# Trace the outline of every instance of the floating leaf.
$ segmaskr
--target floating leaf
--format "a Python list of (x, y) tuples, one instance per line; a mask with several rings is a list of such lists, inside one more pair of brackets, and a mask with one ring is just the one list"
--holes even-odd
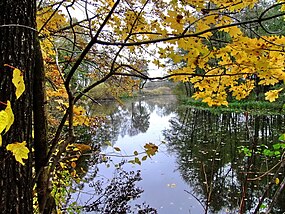
[(155, 155), (155, 154), (158, 150), (158, 146), (156, 146), (156, 145), (152, 143), (149, 143), (144, 146), (146, 152), (148, 156), (152, 156)]
[(14, 115), (12, 110), (10, 101), (7, 101), (7, 106), (5, 110), (5, 111), (7, 114), (7, 123), (5, 133), (9, 130), (14, 121)]
[(134, 164), (135, 164), (135, 161), (134, 160), (130, 160), (127, 162)]
[(148, 156), (147, 155), (142, 157), (142, 161), (145, 161), (146, 160)]
[(26, 141), (24, 141), (21, 143), (17, 142), (12, 144), (8, 144), (6, 147), (7, 150), (12, 152), (15, 157), (16, 161), (17, 161), (23, 165), (25, 165), (25, 162), (24, 164), (23, 159), (28, 159), (28, 156), (29, 150), (26, 146)]
[(141, 165), (141, 160), (140, 162), (139, 158), (136, 157), (134, 161), (136, 163), (140, 165)]
[(118, 147), (114, 147), (115, 150), (119, 152), (122, 150)]
[(17, 99), (20, 97), (25, 90), (25, 86), (23, 77), (23, 73), (18, 69), (16, 67), (13, 71), (13, 77), (12, 81), (14, 85), (16, 88), (16, 92), (15, 92)]

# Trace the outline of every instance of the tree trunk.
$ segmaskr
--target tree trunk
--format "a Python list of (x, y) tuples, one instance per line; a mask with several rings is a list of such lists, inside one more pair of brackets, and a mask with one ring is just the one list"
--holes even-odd
[[(26, 141), (28, 147), (31, 151), (32, 143), (32, 117), (33, 95), (33, 78), (34, 56), (34, 48), (36, 31), (35, 30), (36, 0), (1, 0), (0, 3), (0, 102), (1, 100), (0, 109), (2, 110), (6, 107), (3, 103), (10, 99), (15, 118), (14, 123), (6, 134), (3, 134), (3, 145), (0, 149), (0, 195), (1, 199), (0, 206), (0, 213), (11, 214), (23, 213), (28, 214), (33, 213), (33, 197), (32, 192), (33, 188), (32, 183), (32, 162), (33, 158), (31, 152), (29, 153), (29, 159), (25, 161), (24, 167), (16, 161), (13, 155), (5, 149), (6, 145), (12, 143)], [(18, 68), (23, 72), (26, 89), (22, 96), (17, 101), (15, 95), (15, 88), (12, 83), (12, 69), (3, 65), (6, 64)]]
[(48, 190), (49, 184), (49, 178), (47, 164), (47, 152), (48, 148), (47, 131), (47, 118), (45, 104), (46, 104), (45, 85), (45, 76), (43, 60), (39, 41), (36, 37), (35, 44), (35, 59), (34, 76), (35, 74), (34, 83), (34, 108), (33, 106), (34, 114), (34, 139), (35, 161), (35, 168), (36, 176), (37, 192), (39, 208), (40, 213), (49, 214), (53, 207), (50, 203), (49, 199), (52, 199)]

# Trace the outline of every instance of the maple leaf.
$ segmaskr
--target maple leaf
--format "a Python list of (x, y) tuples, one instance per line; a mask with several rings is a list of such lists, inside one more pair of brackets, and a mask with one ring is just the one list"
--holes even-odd
[(18, 69), (16, 67), (13, 71), (13, 77), (12, 81), (14, 85), (16, 88), (16, 92), (15, 92), (17, 99), (20, 97), (25, 90), (25, 86), (23, 77), (23, 73)]
[(16, 161), (17, 161), (23, 165), (25, 165), (25, 162), (24, 164), (23, 159), (28, 159), (28, 156), (29, 150), (26, 146), (26, 141), (24, 141), (21, 143), (17, 142), (12, 144), (8, 144), (6, 147), (7, 150), (12, 152), (15, 157)]
[(276, 90), (272, 90), (265, 93), (265, 100), (269, 100), (269, 102), (273, 102), (274, 101), (278, 98), (279, 94), (279, 93), (282, 89), (283, 88)]

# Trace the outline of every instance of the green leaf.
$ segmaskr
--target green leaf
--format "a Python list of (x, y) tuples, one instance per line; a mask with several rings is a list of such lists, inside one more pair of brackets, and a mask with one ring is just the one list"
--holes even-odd
[(280, 141), (285, 141), (285, 134), (283, 134), (277, 139)]
[(279, 156), (281, 154), (280, 151), (276, 151), (275, 150), (274, 155)]
[(278, 143), (273, 145), (274, 150), (277, 150), (281, 148), (281, 145)]
[(138, 154), (138, 152), (136, 151), (134, 151), (134, 155), (137, 156)]
[(263, 153), (265, 156), (269, 156), (269, 157), (273, 156), (273, 152), (271, 150), (265, 149), (263, 152)]

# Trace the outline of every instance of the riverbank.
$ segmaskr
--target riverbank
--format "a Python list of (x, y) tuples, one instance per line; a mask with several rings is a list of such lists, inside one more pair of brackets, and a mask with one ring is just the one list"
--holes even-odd
[(264, 115), (262, 114), (271, 115), (285, 114), (285, 108), (283, 103), (279, 102), (272, 102), (272, 103), (265, 101), (245, 101), (247, 100), (236, 102), (230, 102), (228, 106), (209, 107), (207, 104), (189, 97), (183, 96), (179, 96), (178, 99), (182, 106), (184, 107), (189, 106), (202, 109), (206, 109), (213, 112), (243, 112), (247, 112), (253, 114), (255, 114)]

